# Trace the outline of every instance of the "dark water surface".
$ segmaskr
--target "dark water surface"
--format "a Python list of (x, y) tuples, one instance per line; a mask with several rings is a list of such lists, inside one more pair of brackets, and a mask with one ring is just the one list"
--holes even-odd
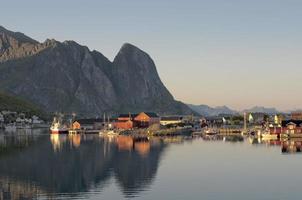
[[(278, 141), (260, 143), (256, 140), (247, 139), (243, 142), (228, 142), (220, 140), (206, 141), (200, 138), (183, 137), (167, 138), (156, 138), (146, 142), (135, 142), (129, 137), (106, 138), (95, 135), (50, 135), (45, 131), (37, 131), (33, 133), (20, 133), (16, 134), (0, 133), (0, 199), (137, 199), (146, 199), (150, 200), (159, 199), (171, 200), (180, 199), (225, 199), (229, 200), (240, 199), (301, 199), (302, 177), (300, 173), (302, 169), (302, 154), (294, 152), (295, 145), (300, 145), (299, 141), (282, 143)], [(282, 149), (292, 153), (282, 153)]]

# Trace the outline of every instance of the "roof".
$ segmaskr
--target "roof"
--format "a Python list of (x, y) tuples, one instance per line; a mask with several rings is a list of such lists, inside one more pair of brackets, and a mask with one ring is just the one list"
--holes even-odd
[(161, 120), (164, 121), (176, 121), (184, 119), (182, 118), (184, 117), (174, 116), (167, 116), (165, 117), (161, 117)]
[[(121, 114), (117, 117), (122, 118), (129, 118), (129, 115), (132, 117), (130, 118), (134, 118), (138, 116), (139, 114), (129, 114), (131, 113), (127, 114)], [(144, 113), (151, 118), (159, 118), (159, 117), (156, 113), (150, 112), (141, 112)]]
[(159, 117), (156, 113), (150, 112), (142, 112), (144, 113), (150, 117), (156, 118), (160, 118)]
[(282, 127), (286, 127), (288, 125), (286, 124), (293, 123), (297, 125), (298, 125), (302, 124), (302, 120), (283, 120), (282, 123)]
[(121, 114), (117, 117), (122, 118), (129, 118), (129, 115), (131, 118), (135, 118), (135, 117), (139, 115), (137, 114), (133, 114), (127, 113), (129, 114)]

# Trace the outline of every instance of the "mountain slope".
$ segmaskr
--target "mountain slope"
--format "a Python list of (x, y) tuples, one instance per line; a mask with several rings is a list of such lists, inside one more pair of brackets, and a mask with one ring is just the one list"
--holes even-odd
[(91, 116), (102, 115), (103, 112), (126, 112), (155, 111), (161, 114), (189, 114), (194, 112), (184, 104), (175, 100), (163, 84), (158, 75), (155, 64), (148, 54), (130, 44), (124, 44), (112, 63), (107, 58), (97, 51), (91, 51), (86, 47), (78, 44), (72, 41), (59, 42), (55, 40), (50, 40), (40, 43), (20, 33), (15, 33), (0, 27), (0, 89), (33, 102), (43, 109), (52, 112), (75, 112), (80, 115)]
[(24, 113), (29, 117), (36, 115), (45, 119), (46, 118), (48, 117), (45, 112), (44, 112), (32, 104), (19, 98), (0, 92), (0, 111), (5, 110), (13, 111), (16, 112), (20, 113)]

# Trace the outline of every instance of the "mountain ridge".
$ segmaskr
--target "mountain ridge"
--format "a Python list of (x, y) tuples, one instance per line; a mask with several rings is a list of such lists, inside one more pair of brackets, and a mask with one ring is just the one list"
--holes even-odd
[(269, 108), (261, 106), (255, 106), (248, 109), (244, 109), (239, 111), (231, 109), (225, 105), (223, 106), (210, 107), (210, 106), (203, 104), (197, 105), (191, 104), (187, 104), (190, 108), (199, 113), (200, 115), (205, 116), (217, 116), (222, 114), (233, 115), (234, 115), (246, 112), (247, 113), (262, 113), (271, 114), (284, 113), (280, 111), (279, 111), (275, 108)]

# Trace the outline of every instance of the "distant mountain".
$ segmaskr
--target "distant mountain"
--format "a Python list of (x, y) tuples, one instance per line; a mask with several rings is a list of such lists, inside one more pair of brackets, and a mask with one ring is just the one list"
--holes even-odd
[(103, 112), (128, 112), (151, 111), (161, 114), (190, 114), (194, 112), (186, 105), (181, 102), (176, 101), (161, 81), (153, 61), (149, 55), (133, 45), (127, 43), (123, 45), (112, 63), (98, 51), (90, 51), (87, 47), (80, 45), (73, 41), (59, 42), (53, 39), (48, 39), (42, 43), (30, 38), (22, 33), (9, 31), (0, 26), (0, 90), (4, 91), (13, 95), (21, 97), (37, 105), (44, 110), (51, 112), (75, 112), (79, 115), (86, 116), (91, 116), (102, 115)]
[(272, 114), (281, 113), (275, 108), (269, 108), (258, 106), (253, 107), (249, 109), (247, 109), (240, 111), (233, 110), (227, 107), (228, 106), (223, 106), (211, 107), (207, 105), (197, 105), (187, 104), (191, 109), (203, 116), (217, 116), (221, 114), (234, 115), (240, 113), (245, 113), (243, 112), (252, 113), (261, 113)]
[(279, 111), (275, 108), (267, 108), (259, 106), (254, 106), (256, 107), (251, 107), (253, 108), (243, 110), (242, 112), (255, 113), (259, 113), (274, 114), (279, 113)]
[(231, 109), (226, 106), (211, 107), (206, 105), (197, 105), (187, 104), (191, 109), (203, 116), (217, 116), (221, 114), (229, 114), (233, 115), (238, 113), (238, 112)]

